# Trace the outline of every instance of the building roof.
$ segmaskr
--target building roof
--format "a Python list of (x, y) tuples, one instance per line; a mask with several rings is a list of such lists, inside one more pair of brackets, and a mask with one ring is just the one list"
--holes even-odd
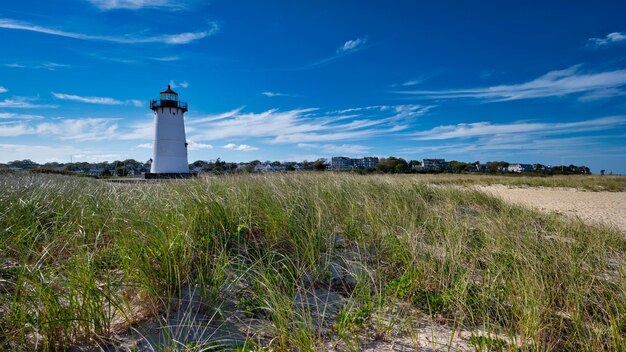
[(171, 89), (170, 85), (168, 85), (167, 89), (159, 93), (164, 94), (170, 94), (179, 95), (176, 92)]

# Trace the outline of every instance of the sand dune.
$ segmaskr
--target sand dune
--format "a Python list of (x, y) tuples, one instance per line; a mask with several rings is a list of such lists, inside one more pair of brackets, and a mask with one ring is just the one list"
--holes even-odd
[(476, 186), (477, 189), (496, 195), (506, 200), (514, 203), (533, 207), (545, 211), (555, 212), (578, 217), (589, 223), (600, 223), (617, 227), (626, 233), (626, 192), (594, 192), (584, 191), (568, 188), (514, 188), (502, 185), (492, 185), (488, 186)]

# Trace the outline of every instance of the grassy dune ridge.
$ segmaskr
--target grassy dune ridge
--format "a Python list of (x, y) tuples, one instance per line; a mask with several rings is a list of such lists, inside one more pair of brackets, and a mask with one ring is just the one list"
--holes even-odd
[(594, 175), (557, 175), (553, 176), (547, 175), (506, 174), (498, 175), (472, 174), (423, 174), (418, 176), (421, 181), (431, 184), (444, 185), (493, 185), (500, 184), (515, 187), (563, 187), (589, 191), (606, 191), (617, 192), (626, 191), (626, 177), (617, 175), (608, 175), (604, 176)]
[[(169, 314), (172, 304), (192, 290), (213, 324), (237, 314), (264, 323), (264, 335), (244, 334), (243, 344), (213, 336), (189, 343), (186, 331), (161, 337), (160, 350), (213, 348), (220, 349), (324, 350), (333, 347), (357, 351), (362, 341), (371, 337), (389, 339), (394, 327), (379, 317), (391, 314), (399, 302), (452, 328), (487, 331), (489, 336), (475, 336), (471, 341), (475, 348), (539, 350), (620, 350), (626, 348), (626, 237), (613, 230), (513, 206), (474, 190), (429, 186), (418, 176), (308, 173), (230, 176), (164, 183), (120, 184), (58, 175), (4, 174), (0, 176), (0, 348), (20, 350), (56, 350), (87, 343), (106, 345), (110, 337), (142, 322)], [(341, 297), (341, 308), (304, 305), (302, 297), (326, 289)], [(414, 316), (401, 316), (410, 324)]]

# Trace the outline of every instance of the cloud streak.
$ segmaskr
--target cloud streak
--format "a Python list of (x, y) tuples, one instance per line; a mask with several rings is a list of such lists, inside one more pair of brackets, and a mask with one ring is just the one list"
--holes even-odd
[(176, 2), (169, 0), (85, 0), (100, 9), (105, 11), (118, 9), (135, 10), (150, 8), (169, 9), (173, 11), (181, 9), (185, 7), (179, 3), (181, 2)]
[(6, 113), (0, 113), (0, 119), (14, 119), (25, 120), (42, 119), (43, 117), (44, 116), (27, 114)]
[(36, 104), (31, 102), (37, 100), (37, 98), (23, 97), (14, 97), (12, 98), (8, 98), (0, 102), (0, 108), (5, 108), (28, 109), (53, 109), (58, 107), (57, 105), (41, 104)]
[(185, 89), (189, 87), (189, 84), (185, 81), (184, 81), (177, 83), (173, 80), (170, 80), (169, 85), (174, 89), (179, 87)]
[(93, 35), (81, 33), (65, 31), (13, 20), (4, 18), (6, 19), (0, 19), (0, 28), (18, 30), (28, 31), (69, 38), (83, 40), (111, 42), (125, 44), (158, 43), (176, 45), (187, 44), (214, 34), (219, 30), (219, 26), (215, 23), (211, 23), (209, 28), (201, 31), (180, 33), (176, 34), (168, 34), (152, 36), (140, 36), (129, 34), (114, 36)]
[(36, 64), (32, 64), (12, 63), (4, 64), (3, 66), (11, 68), (16, 68), (37, 69), (45, 69), (51, 71), (55, 71), (60, 68), (66, 68), (70, 67), (70, 65), (62, 64), (51, 62), (43, 62), (45, 63)]
[(613, 32), (608, 34), (603, 38), (590, 38), (588, 41), (588, 47), (595, 48), (599, 48), (611, 46), (617, 44), (622, 44), (626, 43), (626, 32)]
[(238, 145), (231, 143), (222, 146), (222, 148), (225, 149), (236, 151), (240, 151), (247, 152), (252, 151), (259, 150), (259, 148), (244, 144)]
[(56, 98), (62, 100), (73, 101), (91, 104), (108, 105), (132, 105), (138, 107), (145, 105), (139, 100), (134, 100), (136, 99), (128, 100), (117, 100), (113, 98), (105, 97), (83, 96), (74, 95), (70, 94), (58, 93), (52, 92), (51, 94)]
[(402, 155), (452, 155), (456, 156), (463, 155), (469, 159), (492, 158), (500, 158), (512, 161), (522, 161), (514, 158), (521, 156), (526, 159), (530, 154), (541, 158), (542, 162), (549, 162), (549, 157), (559, 162), (563, 158), (570, 158), (574, 160), (582, 160), (580, 158), (597, 159), (598, 154), (622, 158), (626, 151), (626, 147), (617, 145), (611, 146), (610, 140), (623, 138), (623, 136), (589, 136), (565, 137), (550, 137), (519, 134), (520, 135), (494, 136), (484, 136), (468, 142), (464, 140), (452, 141), (446, 141), (446, 144), (421, 146), (401, 149), (397, 152)]
[(404, 130), (412, 123), (415, 118), (428, 112), (431, 106), (413, 105), (399, 105), (371, 108), (364, 108), (347, 116), (340, 113), (325, 114), (318, 109), (313, 108), (282, 111), (275, 109), (268, 110), (260, 113), (244, 113), (241, 108), (223, 114), (197, 119), (189, 119), (187, 124), (196, 128), (193, 139), (198, 140), (219, 140), (239, 138), (261, 138), (270, 143), (300, 143), (363, 139), (369, 137), (393, 133)]
[(579, 93), (581, 101), (609, 98), (615, 92), (624, 92), (623, 88), (626, 84), (626, 70), (619, 70), (600, 72), (586, 72), (581, 70), (581, 65), (576, 65), (566, 69), (549, 72), (533, 80), (524, 83), (477, 88), (452, 90), (439, 90), (435, 91), (419, 90), (395, 91), (399, 94), (426, 99), (476, 99), (488, 102), (495, 102), (554, 97), (561, 97)]
[(567, 134), (593, 131), (606, 130), (626, 125), (626, 117), (622, 116), (614, 116), (574, 122), (548, 123), (534, 123), (524, 122), (505, 124), (493, 124), (489, 122), (463, 123), (455, 125), (449, 125), (439, 126), (427, 131), (423, 131), (413, 134), (413, 139), (418, 140), (441, 140), (463, 138), (481, 137), (499, 135), (529, 134), (542, 135)]
[(327, 65), (340, 58), (353, 53), (363, 50), (372, 46), (373, 45), (366, 45), (368, 39), (367, 35), (363, 37), (346, 41), (343, 45), (336, 49), (335, 54), (333, 55), (301, 66), (289, 68), (284, 68), (265, 70), (263, 71), (302, 71), (314, 69), (322, 67)]
[(330, 154), (337, 154), (358, 155), (362, 155), (372, 149), (371, 147), (360, 145), (340, 144), (342, 145), (332, 144), (304, 143), (299, 143), (297, 146), (304, 149), (312, 149), (323, 153)]
[(353, 40), (349, 40), (347, 41), (335, 51), (338, 53), (346, 53), (355, 51), (363, 49), (367, 43), (368, 39), (367, 35)]
[(265, 91), (261, 93), (261, 94), (267, 97), (296, 97), (300, 95), (295, 94), (285, 93), (273, 92), (269, 91)]

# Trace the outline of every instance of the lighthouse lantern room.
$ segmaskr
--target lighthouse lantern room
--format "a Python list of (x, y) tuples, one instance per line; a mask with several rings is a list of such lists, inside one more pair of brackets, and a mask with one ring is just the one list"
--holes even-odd
[(189, 170), (187, 155), (187, 146), (184, 123), (184, 113), (187, 112), (187, 103), (179, 101), (177, 92), (176, 94), (168, 84), (168, 88), (160, 93), (159, 99), (150, 100), (150, 109), (154, 111), (154, 130), (153, 153), (151, 168), (151, 172), (145, 174), (145, 178), (184, 178), (192, 176)]

